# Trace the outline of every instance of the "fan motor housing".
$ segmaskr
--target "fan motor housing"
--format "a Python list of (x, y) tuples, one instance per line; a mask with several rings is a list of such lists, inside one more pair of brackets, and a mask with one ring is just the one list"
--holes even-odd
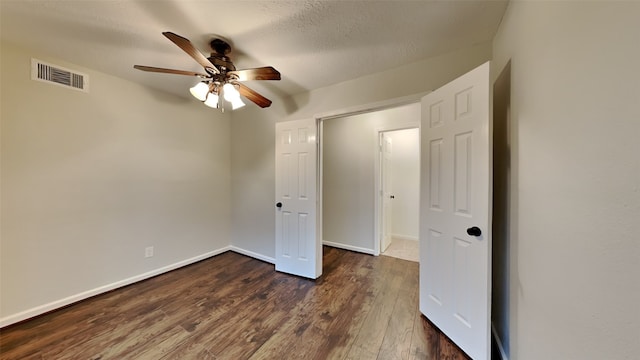
[(220, 38), (215, 38), (209, 43), (213, 51), (208, 59), (211, 63), (215, 65), (223, 73), (227, 71), (235, 71), (236, 69), (233, 63), (228, 55), (231, 51), (231, 47), (228, 42)]
[(213, 49), (214, 53), (218, 54), (222, 56), (228, 55), (231, 51), (231, 47), (228, 42), (222, 39), (218, 38), (214, 38), (210, 43), (211, 48)]

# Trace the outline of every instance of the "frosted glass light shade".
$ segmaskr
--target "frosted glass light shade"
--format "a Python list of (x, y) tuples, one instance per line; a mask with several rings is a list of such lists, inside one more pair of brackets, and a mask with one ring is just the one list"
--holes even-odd
[(230, 102), (232, 102), (236, 99), (240, 99), (240, 94), (231, 83), (226, 83), (223, 87), (223, 93), (224, 99)]
[(218, 104), (219, 98), (217, 94), (213, 93), (209, 93), (206, 99), (206, 101), (204, 101), (204, 104), (210, 107), (214, 108), (218, 108)]
[(232, 101), (231, 102), (232, 106), (232, 110), (235, 110), (240, 108), (246, 105), (245, 104), (241, 99), (240, 96)]
[(190, 89), (191, 94), (196, 98), (201, 101), (205, 101), (207, 97), (208, 91), (209, 93), (209, 87), (207, 84), (203, 82), (199, 82), (199, 83), (192, 87)]

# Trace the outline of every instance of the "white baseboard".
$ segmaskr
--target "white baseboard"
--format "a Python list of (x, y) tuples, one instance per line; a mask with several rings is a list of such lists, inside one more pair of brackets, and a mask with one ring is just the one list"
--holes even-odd
[(413, 241), (417, 241), (419, 240), (418, 237), (406, 235), (398, 234), (393, 234), (390, 236), (394, 239), (405, 240)]
[(31, 318), (45, 313), (109, 291), (141, 281), (197, 262), (228, 251), (233, 250), (231, 246), (227, 246), (222, 248), (181, 261), (138, 275), (77, 294), (55, 301), (26, 310), (0, 319), (0, 328)]
[(230, 250), (240, 254), (248, 256), (268, 263), (275, 264), (275, 258), (265, 256), (251, 251), (247, 250), (234, 246), (229, 246)]
[(503, 360), (508, 360), (508, 356), (507, 356), (503, 346), (502, 341), (498, 335), (494, 325), (492, 321), (491, 326), (491, 328), (493, 336), (495, 340), (500, 353), (500, 359)]
[(328, 241), (323, 241), (323, 245), (325, 245), (337, 248), (353, 251), (372, 255), (375, 255), (375, 251), (372, 249), (363, 248), (349, 245), (345, 244), (332, 242)]

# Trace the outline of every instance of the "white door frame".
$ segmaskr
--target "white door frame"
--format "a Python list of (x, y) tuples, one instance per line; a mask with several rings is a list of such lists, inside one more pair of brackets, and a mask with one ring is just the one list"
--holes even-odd
[[(380, 142), (383, 133), (398, 130), (415, 129), (417, 128), (420, 132), (420, 118), (416, 121), (409, 121), (404, 123), (377, 128), (375, 130), (375, 135), (377, 139), (374, 150), (376, 157), (374, 170), (375, 178), (375, 190), (374, 194), (375, 200), (374, 206), (375, 212), (374, 233), (374, 237), (376, 240), (374, 246), (374, 255), (377, 256), (381, 254), (381, 243), (383, 240), (383, 216), (382, 181), (382, 160), (380, 148)], [(417, 140), (420, 141), (420, 136)]]

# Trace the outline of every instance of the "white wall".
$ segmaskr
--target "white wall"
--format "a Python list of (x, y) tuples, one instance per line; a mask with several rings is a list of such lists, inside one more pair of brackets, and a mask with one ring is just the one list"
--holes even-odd
[(640, 283), (638, 279), (640, 259), (640, 237), (637, 229), (640, 217), (640, 49), (638, 38), (640, 31), (640, 2), (511, 2), (494, 42), (494, 59), (492, 71), (495, 78), (511, 59), (512, 172), (517, 180), (511, 209), (510, 268), (510, 325), (508, 331), (511, 359), (636, 359), (640, 351)]
[(275, 121), (277, 111), (274, 105), (270, 108), (262, 109), (249, 104), (238, 111), (234, 111), (231, 126), (231, 181), (233, 185), (231, 189), (232, 233), (232, 244), (238, 250), (244, 253), (270, 262), (274, 262), (275, 230)]
[[(387, 132), (387, 134), (392, 140), (391, 179), (394, 198), (392, 202), (392, 236), (401, 238), (418, 240), (419, 220), (419, 189), (420, 183), (419, 179), (420, 173), (420, 140), (419, 135), (421, 131), (417, 128)], [(420, 122), (420, 106), (416, 104), (417, 109), (416, 118)]]
[[(161, 270), (169, 266), (225, 248), (230, 244), (230, 125), (228, 117), (188, 100), (148, 89), (127, 81), (48, 57), (36, 51), (27, 51), (3, 42), (1, 46), (1, 176), (2, 184), (0, 320), (4, 323), (57, 306), (117, 283)], [(84, 93), (45, 83), (30, 80), (30, 57), (86, 73), (90, 76), (90, 93)], [(154, 246), (155, 256), (145, 259), (144, 252), (146, 246)]]
[(275, 137), (274, 122), (308, 118), (350, 108), (430, 91), (465, 73), (490, 59), (491, 53), (491, 43), (483, 43), (476, 46), (411, 64), (298, 95), (292, 98), (279, 98), (273, 94), (268, 94), (273, 98), (274, 102), (270, 109), (261, 109), (248, 106), (233, 114), (232, 129), (232, 216), (232, 242), (234, 246), (268, 257), (274, 258), (275, 216), (274, 210), (275, 198)]
[(420, 123), (420, 105), (415, 103), (398, 107), (356, 115), (331, 119), (323, 121), (323, 240), (334, 245), (371, 253), (375, 252), (375, 197), (376, 159), (377, 129), (399, 127), (410, 122)]

